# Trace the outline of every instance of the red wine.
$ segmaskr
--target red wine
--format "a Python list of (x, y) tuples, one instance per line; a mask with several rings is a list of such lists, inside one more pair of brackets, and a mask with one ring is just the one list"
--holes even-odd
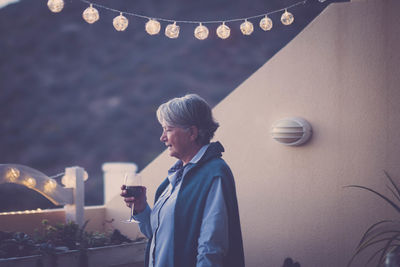
[(143, 189), (142, 186), (127, 186), (125, 189), (127, 193), (126, 193), (125, 197), (132, 197), (139, 198), (142, 193)]

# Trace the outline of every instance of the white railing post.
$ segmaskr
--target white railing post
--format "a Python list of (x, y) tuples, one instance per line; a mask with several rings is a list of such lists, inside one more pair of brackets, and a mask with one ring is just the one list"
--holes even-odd
[(120, 188), (123, 183), (125, 173), (136, 173), (137, 169), (137, 165), (133, 163), (121, 162), (110, 162), (102, 164), (103, 173), (104, 181), (104, 204), (107, 204), (111, 199), (120, 194), (121, 190)]
[(65, 175), (63, 179), (63, 182), (66, 188), (73, 188), (73, 204), (68, 204), (64, 206), (65, 212), (66, 221), (73, 221), (82, 227), (84, 222), (84, 175), (85, 173), (83, 168), (79, 167), (71, 167), (65, 169)]

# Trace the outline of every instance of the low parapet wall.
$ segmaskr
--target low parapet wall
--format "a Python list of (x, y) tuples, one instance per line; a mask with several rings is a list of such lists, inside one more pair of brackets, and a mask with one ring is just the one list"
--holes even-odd
[[(50, 224), (61, 223), (65, 222), (65, 209), (48, 209), (44, 210), (38, 209), (36, 210), (24, 211), (10, 212), (6, 212), (0, 213), (0, 231), (20, 231), (29, 234), (33, 234), (36, 229), (41, 229), (43, 220), (47, 220)], [(84, 219), (89, 221), (85, 229), (89, 231), (104, 231), (106, 222), (105, 219), (105, 206), (90, 206), (85, 208)]]

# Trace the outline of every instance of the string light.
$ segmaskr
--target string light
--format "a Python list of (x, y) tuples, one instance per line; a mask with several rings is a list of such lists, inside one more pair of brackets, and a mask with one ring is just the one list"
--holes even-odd
[(268, 31), (272, 29), (273, 25), (273, 23), (271, 19), (266, 15), (263, 19), (261, 19), (259, 24), (260, 28), (264, 30), (264, 31)]
[(176, 39), (179, 36), (180, 28), (178, 25), (177, 26), (175, 21), (173, 24), (170, 24), (166, 26), (165, 33), (166, 36), (172, 39)]
[(28, 187), (32, 188), (36, 186), (36, 180), (32, 177), (28, 176), (23, 182), (24, 185)]
[(127, 18), (126, 17), (122, 15), (122, 11), (119, 16), (115, 17), (113, 20), (113, 24), (114, 28), (118, 31), (123, 31), (127, 28), (129, 23)]
[(91, 4), (89, 5), (91, 6), (84, 10), (82, 17), (83, 15), (84, 20), (90, 24), (92, 24), (98, 20), (99, 18), (99, 13), (97, 9), (95, 8), (93, 8), (93, 4)]
[(44, 187), (44, 191), (47, 193), (49, 193), (53, 192), (57, 185), (57, 182), (55, 180), (51, 179), (50, 179), (45, 183)]
[(62, 0), (49, 0), (47, 3), (47, 5), (50, 10), (51, 11), (55, 13), (57, 13), (61, 12), (64, 6), (64, 1)]
[(9, 168), (6, 173), (5, 175), (5, 179), (10, 182), (14, 182), (18, 179), (20, 175), (20, 171), (16, 168)]
[(148, 19), (150, 20), (145, 24), (145, 29), (147, 33), (151, 35), (155, 35), (159, 33), (161, 28), (161, 27), (160, 23), (156, 20), (152, 19)]
[[(202, 24), (220, 24), (216, 31), (217, 36), (222, 39), (227, 39), (230, 35), (230, 28), (225, 23), (241, 21), (240, 28), (241, 32), (245, 35), (251, 35), (254, 30), (253, 23), (249, 20), (263, 17), (259, 22), (260, 28), (265, 31), (271, 30), (273, 25), (272, 19), (268, 15), (285, 11), (281, 16), (281, 22), (285, 25), (289, 25), (293, 23), (294, 17), (292, 13), (288, 12), (288, 9), (290, 9), (301, 4), (305, 5), (308, 0), (303, 0), (281, 9), (262, 14), (244, 18), (239, 18), (226, 20), (210, 21), (195, 21), (175, 20), (160, 18), (153, 18), (143, 15), (121, 11), (101, 5), (89, 2), (88, 0), (79, 0), (82, 2), (90, 5), (90, 7), (86, 8), (82, 15), (85, 21), (91, 24), (99, 20), (99, 12), (94, 6), (121, 14), (113, 19), (113, 26), (118, 31), (125, 31), (129, 23), (127, 18), (123, 14), (149, 20), (145, 25), (146, 32), (151, 35), (155, 35), (159, 33), (161, 29), (160, 21), (163, 22), (169, 22), (165, 29), (165, 35), (170, 38), (179, 38), (180, 28), (177, 24), (198, 24), (194, 31), (194, 37), (200, 40), (204, 40), (208, 38), (209, 34), (209, 29)], [(48, 0), (48, 7), (53, 12), (60, 12), (64, 6), (64, 0)], [(325, 0), (319, 0), (322, 4)]]
[(202, 40), (206, 39), (208, 37), (209, 33), (209, 32), (208, 28), (202, 25), (202, 23), (200, 23), (199, 26), (196, 27), (194, 33), (194, 35), (197, 39)]
[(251, 34), (254, 30), (253, 24), (246, 19), (245, 22), (244, 22), (240, 25), (240, 29), (243, 34), (246, 35), (251, 35)]
[(289, 12), (285, 9), (285, 11), (282, 15), (281, 17), (281, 21), (284, 25), (288, 25), (292, 24), (294, 20), (294, 16)]
[(224, 24), (226, 23), (224, 22), (217, 28), (216, 32), (218, 37), (222, 39), (227, 39), (230, 35), (230, 28)]

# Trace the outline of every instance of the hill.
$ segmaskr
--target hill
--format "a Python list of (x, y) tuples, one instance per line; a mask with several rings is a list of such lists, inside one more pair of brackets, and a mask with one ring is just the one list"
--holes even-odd
[[(89, 179), (86, 183), (86, 205), (102, 204), (103, 198), (101, 165), (105, 162), (122, 161), (136, 162), (141, 170), (165, 148), (159, 141), (161, 129), (154, 115), (158, 105), (173, 97), (192, 92), (202, 95), (213, 107), (261, 66), (294, 37), (317, 15), (325, 8), (328, 3), (322, 4), (315, 0), (311, 0), (290, 10), (295, 16), (295, 22), (289, 26), (283, 26), (279, 20), (281, 13), (271, 15), (275, 25), (270, 32), (264, 32), (258, 26), (258, 20), (254, 20), (255, 30), (251, 36), (243, 36), (239, 29), (240, 22), (230, 23), (231, 37), (224, 41), (215, 36), (216, 24), (209, 26), (210, 34), (208, 39), (200, 41), (193, 37), (194, 25), (186, 24), (182, 25), (179, 39), (173, 40), (162, 35), (150, 36), (143, 30), (146, 20), (128, 16), (130, 23), (126, 32), (116, 32), (112, 25), (112, 19), (119, 14), (100, 8), (100, 20), (91, 26), (82, 19), (82, 12), (89, 5), (77, 0), (66, 1), (64, 10), (58, 14), (50, 13), (45, 1), (23, 0), (0, 9), (0, 112), (1, 116), (0, 133), (0, 162), (23, 164), (39, 170), (50, 176), (63, 172), (66, 166), (83, 166), (89, 172)], [(184, 0), (156, 1), (104, 1), (95, 2), (117, 9), (157, 17), (185, 20), (216, 20), (256, 15), (291, 5), (297, 1), (270, 1), (260, 0), (250, 1), (206, 0), (200, 1)], [(0, 211), (51, 207), (50, 203), (28, 189), (12, 185), (1, 185), (0, 190)], [(20, 196), (17, 204), (16, 195)]]

